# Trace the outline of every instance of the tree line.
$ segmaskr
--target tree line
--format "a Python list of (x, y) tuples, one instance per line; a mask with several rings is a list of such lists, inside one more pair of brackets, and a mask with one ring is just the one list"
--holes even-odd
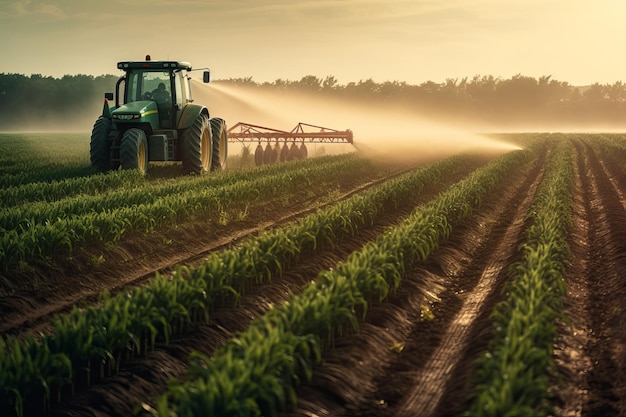
[(555, 80), (550, 76), (535, 78), (518, 74), (508, 79), (478, 75), (471, 78), (447, 79), (441, 83), (429, 81), (417, 85), (399, 81), (375, 82), (371, 79), (340, 85), (334, 76), (325, 77), (307, 76), (298, 81), (277, 80), (273, 82), (257, 83), (251, 78), (228, 79), (222, 82), (259, 88), (283, 90), (306, 91), (362, 101), (369, 101), (382, 105), (398, 105), (433, 118), (501, 127), (526, 126), (588, 128), (613, 128), (626, 127), (626, 84), (620, 81), (610, 84), (597, 83), (587, 86), (573, 86), (566, 82)]
[[(491, 76), (478, 76), (460, 79), (448, 79), (440, 83), (427, 81), (417, 85), (399, 81), (376, 82), (370, 79), (340, 84), (334, 76), (320, 77), (309, 75), (295, 81), (278, 79), (272, 82), (257, 83), (251, 77), (222, 80), (216, 82), (277, 91), (295, 91), (369, 102), (382, 106), (400, 106), (432, 118), (462, 122), (476, 122), (502, 128), (517, 126), (547, 126), (581, 128), (614, 128), (626, 125), (626, 84), (620, 81), (610, 84), (597, 83), (587, 86), (573, 86), (566, 82), (554, 80), (549, 76), (534, 78), (518, 74), (508, 79)], [(118, 76), (66, 75), (60, 78), (39, 75), (5, 74), (0, 75), (0, 131), (57, 129), (62, 130), (90, 130), (94, 120), (101, 112), (104, 92), (114, 91)]]
[(34, 74), (28, 76), (20, 74), (4, 74), (0, 75), (0, 131), (33, 131), (50, 129), (72, 131), (83, 130), (90, 130), (96, 117), (101, 114), (104, 98), (104, 92), (114, 91), (118, 77), (111, 75), (94, 76), (86, 75), (66, 75), (61, 78), (56, 78)]

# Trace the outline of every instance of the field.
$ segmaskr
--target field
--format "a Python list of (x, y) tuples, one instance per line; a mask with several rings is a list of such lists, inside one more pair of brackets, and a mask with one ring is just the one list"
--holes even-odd
[(381, 156), (350, 153), (251, 168), (234, 158), (227, 170), (204, 176), (181, 176), (177, 166), (153, 165), (145, 178), (130, 170), (95, 175), (89, 166), (89, 137), (83, 134), (0, 134), (0, 411), (1, 416), (170, 416), (495, 416), (512, 415), (626, 416), (626, 251), (626, 169), (626, 134), (494, 134), (521, 149), (504, 152), (469, 152), (442, 158), (402, 157), (402, 162)]

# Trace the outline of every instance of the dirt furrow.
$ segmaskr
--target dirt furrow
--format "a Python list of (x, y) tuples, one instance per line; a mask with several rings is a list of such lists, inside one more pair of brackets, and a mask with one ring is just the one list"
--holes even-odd
[[(427, 407), (439, 416), (438, 399), (454, 398), (456, 403), (463, 384), (458, 385), (459, 380), (467, 380), (468, 375), (466, 371), (474, 356), (477, 339), (486, 327), (485, 320), (504, 280), (500, 274), (493, 289), (481, 288), (478, 283), (482, 275), (488, 275), (510, 261), (518, 242), (525, 215), (541, 175), (544, 162), (540, 162), (527, 175), (509, 178), (503, 188), (492, 194), (481, 211), (453, 231), (451, 239), (444, 243), (428, 264), (418, 268), (404, 280), (397, 294), (386, 303), (373, 305), (359, 333), (342, 339), (316, 371), (312, 382), (299, 389), (299, 403), (297, 409), (285, 415), (292, 416), (332, 415), (337, 416), (390, 416), (407, 411), (409, 415), (415, 415), (415, 409), (423, 416)], [(415, 399), (411, 398), (412, 387), (421, 380), (429, 395)], [(469, 305), (489, 298), (488, 302), (481, 302), (483, 309), (463, 312), (463, 304)], [(457, 381), (446, 388), (445, 383), (451, 377)], [(446, 328), (459, 330), (456, 335), (445, 332)], [(478, 287), (492, 295), (478, 294)]]
[(560, 411), (564, 416), (621, 416), (625, 409), (626, 393), (625, 332), (626, 316), (622, 308), (626, 284), (623, 277), (626, 270), (626, 215), (621, 197), (616, 188), (609, 171), (622, 168), (604, 165), (591, 147), (583, 143), (577, 143), (578, 161), (576, 168), (576, 185), (574, 205), (575, 222), (572, 228), (570, 245), (572, 252), (572, 260), (566, 274), (568, 289), (568, 297), (566, 301), (566, 315), (569, 321), (562, 326), (564, 333), (556, 356), (562, 381), (558, 395)]
[(565, 273), (567, 284), (566, 298), (564, 304), (564, 316), (568, 319), (557, 322), (558, 341), (555, 347), (554, 357), (559, 376), (557, 386), (553, 389), (556, 393), (556, 406), (558, 413), (564, 417), (578, 417), (582, 415), (583, 406), (588, 400), (588, 391), (585, 381), (586, 375), (592, 367), (592, 361), (585, 349), (585, 345), (591, 337), (591, 321), (585, 311), (587, 300), (588, 285), (587, 280), (590, 258), (590, 244), (592, 233), (590, 206), (583, 185), (583, 165), (579, 147), (577, 145), (574, 182), (574, 188), (572, 192), (572, 223), (569, 233), (570, 258)]
[(156, 396), (164, 392), (168, 378), (182, 378), (187, 366), (187, 359), (192, 350), (196, 350), (206, 355), (210, 356), (235, 333), (245, 330), (251, 320), (264, 314), (271, 304), (277, 304), (287, 299), (293, 293), (298, 293), (305, 284), (314, 279), (321, 270), (330, 268), (367, 242), (373, 239), (387, 227), (409, 212), (414, 206), (434, 197), (438, 192), (464, 176), (484, 162), (476, 160), (476, 164), (430, 187), (421, 194), (407, 200), (394, 213), (389, 213), (377, 224), (361, 232), (356, 236), (337, 243), (335, 247), (306, 258), (285, 270), (282, 278), (253, 288), (250, 293), (244, 295), (236, 308), (221, 308), (214, 312), (209, 325), (198, 325), (187, 335), (172, 341), (169, 346), (163, 346), (146, 357), (137, 359), (126, 364), (119, 375), (106, 379), (99, 384), (83, 391), (66, 404), (56, 407), (53, 412), (52, 416), (127, 416), (133, 414), (135, 406), (141, 401), (154, 405)]
[[(116, 250), (122, 253), (126, 261), (119, 264), (111, 265), (104, 271), (94, 272), (106, 286), (86, 286), (79, 291), (74, 290), (83, 286), (84, 276), (79, 275), (62, 277), (66, 280), (74, 280), (82, 284), (69, 287), (58, 299), (25, 297), (20, 294), (0, 298), (0, 311), (4, 317), (0, 325), (0, 334), (9, 335), (18, 335), (29, 331), (38, 332), (47, 331), (47, 324), (52, 316), (69, 312), (74, 305), (82, 306), (96, 304), (99, 300), (99, 294), (105, 289), (113, 295), (132, 286), (140, 286), (154, 277), (156, 273), (167, 274), (177, 265), (187, 265), (192, 266), (202, 261), (209, 253), (225, 249), (246, 238), (267, 230), (280, 226), (337, 202), (344, 200), (357, 193), (362, 192), (392, 178), (396, 177), (407, 170), (403, 168), (378, 179), (363, 183), (357, 182), (331, 202), (319, 204), (316, 200), (303, 204), (297, 204), (282, 213), (278, 213), (271, 218), (251, 214), (250, 219), (236, 226), (235, 231), (222, 231), (213, 237), (209, 234), (203, 237), (203, 230), (195, 228), (186, 234), (184, 251), (175, 250), (163, 257), (164, 251), (150, 248), (151, 254), (138, 255), (142, 249), (133, 250), (129, 247), (123, 249), (124, 243)], [(164, 233), (181, 234), (181, 229)], [(157, 240), (163, 239), (161, 235)]]
[(507, 226), (499, 241), (495, 243), (494, 252), (502, 255), (490, 262), (481, 274), (478, 284), (465, 295), (461, 309), (453, 320), (431, 358), (425, 366), (417, 372), (411, 390), (398, 408), (396, 416), (401, 417), (407, 417), (414, 416), (416, 410), (420, 410), (420, 415), (426, 417), (434, 415), (445, 393), (454, 369), (457, 367), (469, 342), (471, 331), (487, 299), (493, 292), (499, 279), (503, 279), (504, 271), (514, 254), (516, 243), (523, 228), (524, 218), (532, 201), (540, 176), (538, 176), (526, 196), (517, 207), (517, 211), (514, 215), (514, 220)]

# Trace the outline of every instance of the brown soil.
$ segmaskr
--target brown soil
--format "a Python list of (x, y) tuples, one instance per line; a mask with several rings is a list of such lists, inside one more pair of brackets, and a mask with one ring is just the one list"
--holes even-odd
[[(312, 381), (298, 388), (298, 405), (284, 416), (461, 416), (467, 407), (475, 361), (485, 349), (492, 333), (489, 316), (495, 304), (502, 299), (502, 288), (510, 278), (507, 267), (520, 258), (517, 249), (523, 238), (526, 216), (550, 154), (545, 151), (531, 168), (509, 175), (476, 213), (456, 227), (428, 262), (416, 266), (399, 288), (382, 303), (371, 305), (358, 333), (338, 338), (322, 363), (316, 367)], [(626, 201), (621, 190), (626, 189), (626, 175), (622, 167), (608, 155), (598, 154), (582, 140), (576, 143), (574, 199), (570, 239), (571, 258), (567, 266), (566, 278), (568, 289), (565, 314), (568, 319), (559, 323), (559, 339), (554, 351), (557, 368), (552, 389), (558, 414), (566, 416), (626, 416), (626, 311), (621, 301), (625, 294)], [(237, 308), (223, 307), (212, 313), (210, 325), (195, 325), (189, 332), (143, 357), (126, 362), (118, 375), (106, 378), (54, 407), (52, 416), (130, 416), (144, 402), (150, 405), (166, 389), (168, 378), (182, 378), (192, 350), (211, 355), (235, 333), (244, 330), (251, 321), (316, 277), (319, 271), (333, 266), (424, 202), (467, 174), (469, 170), (432, 186), (362, 232), (287, 268), (281, 279), (251, 289)], [(97, 301), (96, 293), (103, 288), (122, 288), (129, 282), (134, 285), (152, 276), (156, 268), (165, 270), (174, 263), (193, 263), (208, 251), (230, 246), (240, 237), (297, 218), (316, 205), (305, 201), (279, 213), (261, 210), (245, 222), (207, 231), (204, 223), (159, 233), (148, 247), (145, 236), (137, 236), (108, 251), (106, 268), (88, 263), (92, 252), (78, 256), (79, 266), (74, 273), (64, 265), (45, 273), (58, 279), (54, 287), (70, 284), (80, 289), (65, 299), (60, 292), (18, 294), (10, 300), (0, 299), (0, 312), (6, 312), (11, 319), (2, 321), (3, 334), (43, 328), (53, 312), (66, 311), (73, 303), (86, 304)], [(368, 181), (348, 180), (341, 193), (367, 186)]]
[(569, 320), (561, 324), (562, 335), (556, 350), (556, 355), (560, 376), (556, 389), (558, 393), (558, 412), (564, 416), (626, 416), (626, 313), (623, 302), (626, 290), (626, 205), (622, 191), (626, 185), (623, 168), (605, 155), (598, 155), (586, 143), (577, 143), (577, 152), (572, 230), (570, 244), (572, 255), (566, 276), (568, 285), (566, 316)]
[(333, 248), (322, 251), (285, 270), (282, 278), (254, 288), (242, 298), (237, 308), (220, 308), (212, 314), (210, 325), (198, 325), (187, 336), (178, 339), (154, 353), (127, 364), (120, 374), (82, 392), (65, 405), (55, 408), (53, 416), (122, 416), (131, 415), (139, 402), (144, 402), (153, 405), (157, 396), (165, 391), (169, 377), (182, 378), (189, 354), (194, 350), (210, 356), (235, 333), (245, 330), (251, 320), (264, 314), (271, 303), (275, 304), (286, 300), (290, 293), (297, 293), (308, 282), (315, 279), (319, 271), (329, 268), (345, 258), (353, 251), (360, 248), (364, 243), (375, 238), (385, 227), (393, 224), (417, 205), (433, 198), (442, 187), (446, 187), (468, 174), (471, 168), (438, 184), (434, 184), (422, 193), (407, 201), (393, 213), (388, 213), (384, 219), (355, 236), (337, 243)]
[(328, 356), (311, 383), (301, 389), (302, 400), (292, 416), (328, 415), (341, 416), (437, 416), (462, 414), (473, 363), (479, 353), (484, 350), (489, 339), (489, 314), (500, 297), (500, 290), (507, 279), (506, 266), (516, 259), (516, 248), (521, 241), (525, 216), (543, 171), (543, 159), (529, 171), (512, 176), (485, 203), (479, 211), (453, 230), (450, 240), (442, 244), (427, 264), (419, 266), (404, 282), (392, 301), (374, 307), (360, 333), (346, 340)]
[[(427, 264), (420, 267), (405, 282), (393, 302), (372, 310), (360, 333), (344, 340), (316, 371), (313, 381), (300, 389), (298, 407), (287, 416), (462, 416), (467, 407), (472, 385), (471, 376), (477, 359), (490, 340), (491, 324), (488, 315), (501, 297), (501, 289), (508, 278), (505, 266), (517, 260), (517, 247), (521, 241), (525, 215), (542, 173), (542, 165), (546, 162), (545, 158), (526, 175), (510, 179), (501, 192), (496, 192), (481, 211), (454, 231), (451, 238)], [(573, 210), (574, 217), (570, 232), (571, 257), (566, 272), (567, 288), (565, 320), (559, 324), (558, 342), (554, 354), (557, 368), (552, 387), (556, 414), (566, 416), (626, 416), (626, 310), (623, 306), (626, 288), (626, 200), (622, 191), (626, 186), (626, 174), (618, 161), (608, 155), (596, 154), (588, 144), (579, 141), (576, 147), (576, 167)]]
[[(79, 248), (69, 259), (66, 253), (60, 253), (52, 260), (31, 260), (27, 278), (28, 284), (8, 295), (0, 297), (0, 334), (20, 334), (24, 332), (44, 330), (51, 316), (69, 311), (74, 305), (82, 306), (97, 303), (101, 291), (106, 290), (115, 293), (131, 286), (140, 285), (154, 276), (156, 272), (166, 273), (177, 264), (192, 265), (199, 262), (209, 253), (230, 247), (245, 238), (271, 228), (280, 226), (321, 208), (333, 201), (338, 201), (402, 173), (407, 167), (400, 167), (392, 170), (382, 167), (373, 170), (370, 176), (338, 176), (334, 182), (309, 187), (299, 195), (293, 195), (288, 205), (271, 199), (244, 209), (248, 211), (244, 219), (230, 221), (226, 226), (213, 219), (190, 219), (183, 223), (161, 228), (147, 235), (141, 232), (127, 233), (119, 244), (105, 245), (95, 242), (87, 247)], [(324, 202), (330, 190), (334, 192), (334, 200)], [(233, 212), (243, 209), (234, 207)]]

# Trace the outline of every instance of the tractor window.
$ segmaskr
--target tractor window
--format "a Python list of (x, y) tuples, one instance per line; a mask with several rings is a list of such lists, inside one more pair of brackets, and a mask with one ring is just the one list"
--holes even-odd
[(165, 71), (134, 71), (128, 75), (126, 102), (130, 102), (144, 100), (153, 100), (163, 102), (171, 100), (171, 86), (169, 72)]
[(141, 100), (141, 74), (136, 72), (132, 72), (127, 76), (126, 89), (126, 103)]
[(176, 92), (176, 103), (180, 105), (184, 105), (185, 103), (186, 98), (183, 93), (183, 83), (185, 82), (183, 73), (181, 71), (177, 71), (175, 74), (176, 78), (175, 80)]

